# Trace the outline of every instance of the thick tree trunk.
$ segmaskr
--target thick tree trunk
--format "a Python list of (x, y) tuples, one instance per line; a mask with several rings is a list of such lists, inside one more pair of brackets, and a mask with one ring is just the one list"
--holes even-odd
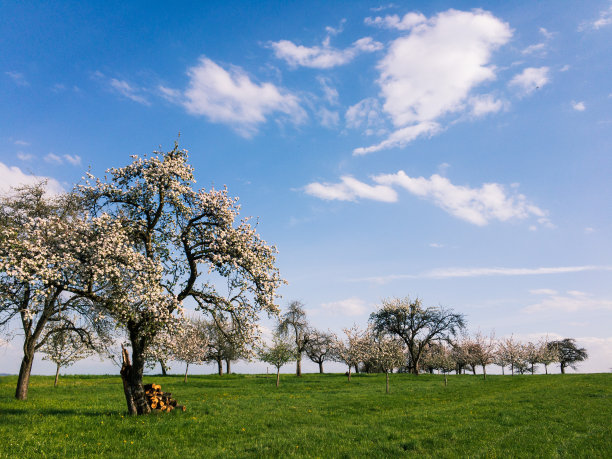
[(29, 381), (35, 352), (33, 343), (31, 343), (27, 338), (23, 348), (24, 352), (20, 368), (15, 396), (18, 400), (26, 400), (28, 395)]
[(60, 366), (59, 364), (56, 364), (56, 371), (54, 383), (54, 387), (57, 387), (58, 380), (59, 376)]
[(164, 361), (160, 359), (159, 362), (161, 366), (162, 376), (167, 376), (167, 367)]
[(386, 393), (389, 394), (389, 372), (387, 372), (389, 371), (385, 372), (386, 376)]
[(279, 387), (280, 375), (280, 368), (281, 367), (277, 368), (277, 374), (276, 383), (276, 387)]
[(126, 349), (122, 349), (123, 359), (123, 364), (121, 372), (129, 415), (138, 415), (149, 414), (151, 410), (146, 400), (145, 394), (142, 382), (145, 362), (144, 355), (144, 351), (140, 341), (134, 339), (136, 333), (131, 333), (132, 353), (133, 363), (130, 363), (129, 356)]
[(227, 359), (229, 360), (226, 360), (226, 374), (228, 374), (228, 376), (231, 372), (231, 360)]
[(223, 376), (223, 360), (219, 358), (218, 360), (217, 358), (218, 370), (218, 374), (219, 376)]
[(187, 362), (186, 367), (186, 368), (184, 376), (184, 383), (188, 382), (187, 381), (188, 369), (189, 365)]
[(296, 376), (301, 377), (302, 373), (301, 366), (301, 357), (300, 355), (296, 361)]
[(320, 374), (323, 374), (324, 373), (323, 366), (323, 362), (321, 361), (317, 363), (319, 364), (319, 370)]
[(546, 376), (548, 373), (547, 368), (547, 364), (545, 364), (545, 372)]
[(562, 362), (560, 366), (561, 374), (565, 374), (565, 366)]
[(483, 379), (487, 380), (486, 379), (486, 365), (483, 365)]

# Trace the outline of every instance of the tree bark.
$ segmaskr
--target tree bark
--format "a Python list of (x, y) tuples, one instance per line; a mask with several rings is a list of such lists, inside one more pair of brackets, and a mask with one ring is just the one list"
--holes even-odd
[(483, 365), (483, 379), (486, 380), (486, 365)]
[(161, 358), (159, 361), (159, 362), (161, 366), (162, 376), (167, 376), (167, 367), (165, 363)]
[(296, 376), (300, 377), (302, 376), (301, 363), (301, 357), (300, 355), (296, 361)]
[(444, 372), (444, 382), (446, 388), (447, 386), (447, 374), (448, 373)]
[(560, 366), (561, 374), (565, 374), (565, 366), (562, 362)]
[(231, 360), (227, 359), (226, 362), (226, 374), (228, 374), (228, 376), (231, 372)]
[(187, 362), (186, 364), (186, 368), (184, 378), (184, 383), (188, 382), (187, 381), (187, 377), (189, 364)]
[(387, 371), (385, 372), (386, 376), (386, 393), (389, 394), (389, 372)]
[(220, 357), (218, 360), (217, 358), (218, 370), (218, 374), (219, 376), (223, 376), (223, 361)]
[(352, 381), (351, 380), (351, 367), (349, 364), (348, 375), (348, 382)]
[(130, 328), (130, 339), (132, 346), (132, 357), (133, 363), (130, 363), (129, 356), (126, 349), (122, 348), (123, 364), (121, 372), (129, 415), (139, 415), (148, 414), (152, 411), (146, 400), (145, 393), (142, 382), (145, 362), (144, 354), (145, 340), (139, 336), (137, 328)]
[(323, 362), (321, 361), (317, 363), (319, 364), (319, 370), (320, 374), (323, 374), (324, 373), (323, 366)]
[(24, 352), (19, 373), (15, 397), (20, 400), (27, 400), (30, 376), (35, 352), (33, 343), (26, 337), (23, 348)]
[(280, 368), (277, 368), (277, 374), (276, 383), (276, 387), (279, 387), (280, 373)]
[(59, 364), (56, 364), (56, 371), (54, 383), (54, 387), (57, 387), (58, 379), (59, 376), (60, 366)]

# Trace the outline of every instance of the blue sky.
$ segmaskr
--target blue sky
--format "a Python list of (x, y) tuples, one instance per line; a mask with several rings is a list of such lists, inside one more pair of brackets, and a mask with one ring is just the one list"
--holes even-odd
[[(612, 225), (610, 173), (612, 169), (612, 2), (396, 2), (392, 4), (353, 2), (221, 2), (217, 4), (185, 3), (173, 8), (154, 2), (2, 2), (0, 19), (0, 188), (46, 176), (56, 189), (70, 189), (90, 166), (94, 174), (128, 163), (130, 155), (170, 148), (180, 131), (180, 145), (189, 150), (199, 187), (227, 186), (231, 194), (241, 197), (243, 215), (259, 216), (259, 232), (279, 249), (278, 266), (289, 285), (282, 289), (282, 305), (295, 298), (305, 302), (312, 324), (337, 331), (354, 323), (364, 326), (383, 297), (417, 295), (428, 305), (444, 305), (466, 314), (470, 329), (529, 339), (545, 335), (575, 338), (591, 352), (591, 359), (580, 367), (582, 371), (608, 371), (612, 366)], [(0, 362), (13, 373), (18, 369), (16, 340), (0, 349)], [(93, 371), (94, 363), (82, 364), (83, 371)]]

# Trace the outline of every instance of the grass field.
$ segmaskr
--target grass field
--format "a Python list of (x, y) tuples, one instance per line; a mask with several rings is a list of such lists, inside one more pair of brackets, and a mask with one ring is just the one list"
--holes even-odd
[(535, 456), (540, 457), (612, 457), (612, 374), (571, 375), (491, 376), (484, 382), (481, 376), (449, 376), (449, 385), (445, 388), (441, 375), (395, 375), (391, 377), (391, 394), (385, 395), (384, 375), (356, 375), (349, 384), (343, 375), (281, 376), (281, 386), (275, 389), (273, 376), (260, 375), (191, 376), (188, 383), (183, 383), (181, 376), (146, 376), (144, 382), (157, 382), (188, 408), (186, 412), (159, 413), (143, 417), (127, 417), (120, 378), (112, 376), (68, 376), (60, 378), (60, 385), (53, 389), (53, 377), (32, 377), (28, 402), (13, 399), (16, 377), (0, 377), (0, 457), (274, 457), (297, 456), (320, 457), (394, 457), (398, 456), (479, 457)]

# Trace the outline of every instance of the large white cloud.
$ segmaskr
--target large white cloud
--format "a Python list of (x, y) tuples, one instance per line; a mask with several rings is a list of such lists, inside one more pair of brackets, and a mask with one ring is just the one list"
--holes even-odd
[(529, 203), (524, 195), (516, 193), (509, 193), (502, 184), (494, 183), (485, 183), (479, 188), (474, 188), (452, 184), (448, 178), (435, 174), (429, 178), (421, 177), (410, 177), (404, 171), (400, 171), (395, 174), (385, 174), (375, 177), (375, 181), (382, 185), (392, 186), (397, 185), (417, 196), (430, 201), (452, 215), (469, 222), (480, 226), (488, 224), (491, 220), (507, 221), (513, 219), (524, 219), (530, 216), (534, 216), (542, 219), (546, 219), (546, 213), (533, 204)]
[(308, 194), (326, 200), (355, 201), (360, 198), (386, 202), (395, 202), (397, 199), (397, 193), (392, 188), (382, 185), (369, 185), (349, 176), (343, 176), (340, 183), (331, 184), (329, 183), (321, 183), (315, 182), (307, 185), (303, 190)]
[(231, 67), (229, 71), (206, 57), (202, 56), (196, 66), (190, 68), (187, 73), (190, 79), (188, 87), (184, 92), (164, 87), (159, 87), (162, 94), (171, 101), (182, 104), (190, 114), (206, 116), (210, 121), (228, 124), (241, 134), (248, 137), (255, 133), (259, 125), (265, 122), (270, 115), (276, 112), (288, 116), (293, 122), (300, 123), (305, 119), (306, 115), (300, 104), (297, 96), (268, 82), (259, 84), (251, 80), (244, 70), (238, 67)]
[(376, 51), (382, 49), (383, 45), (375, 41), (370, 37), (365, 37), (356, 41), (348, 48), (341, 50), (329, 46), (327, 41), (321, 46), (308, 47), (294, 44), (293, 42), (286, 40), (281, 40), (276, 42), (272, 42), (268, 45), (274, 50), (275, 57), (284, 60), (292, 67), (302, 66), (311, 68), (326, 69), (346, 64), (353, 60), (356, 56), (362, 53)]
[(7, 193), (11, 188), (23, 185), (31, 185), (46, 180), (47, 182), (47, 188), (49, 192), (55, 194), (63, 192), (64, 190), (61, 184), (53, 178), (33, 175), (24, 173), (20, 168), (15, 166), (11, 167), (0, 162), (0, 193)]
[(355, 154), (364, 154), (382, 149), (403, 146), (421, 135), (435, 132), (432, 127), (437, 125), (443, 116), (469, 109), (468, 99), (480, 83), (496, 79), (495, 68), (490, 62), (493, 51), (507, 42), (513, 36), (509, 25), (487, 12), (480, 10), (465, 12), (450, 9), (427, 20), (417, 14), (400, 20), (395, 18), (370, 20), (372, 24), (409, 30), (408, 34), (393, 41), (386, 55), (379, 63), (380, 77), (378, 81), (384, 101), (383, 109), (398, 130), (380, 144), (355, 150)]

